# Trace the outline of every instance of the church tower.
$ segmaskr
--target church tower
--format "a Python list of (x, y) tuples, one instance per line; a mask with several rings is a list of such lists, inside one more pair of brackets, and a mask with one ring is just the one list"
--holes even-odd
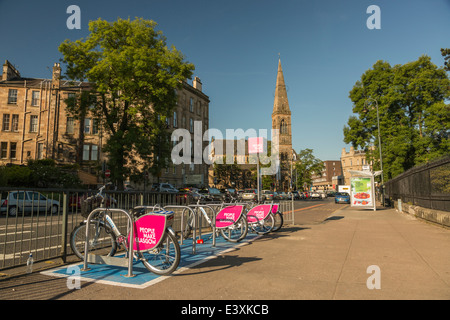
[(292, 145), (291, 122), (291, 111), (290, 111), (286, 88), (281, 64), (281, 60), (279, 60), (278, 67), (276, 84), (272, 118), (272, 129), (279, 129), (279, 146), (280, 168), (279, 180), (277, 182), (277, 191), (288, 191), (290, 186), (290, 167), (292, 159)]

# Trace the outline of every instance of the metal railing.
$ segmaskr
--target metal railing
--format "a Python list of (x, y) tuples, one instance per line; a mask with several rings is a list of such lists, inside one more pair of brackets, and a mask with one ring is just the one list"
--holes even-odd
[[(60, 258), (65, 262), (68, 256), (73, 254), (69, 242), (71, 232), (78, 224), (85, 220), (87, 216), (96, 206), (88, 207), (83, 207), (84, 200), (98, 191), (50, 189), (27, 189), (7, 188), (1, 187), (0, 196), (0, 270), (2, 270), (25, 265), (29, 254), (32, 254), (35, 262), (43, 261)], [(107, 206), (125, 210), (129, 210), (138, 206), (152, 206), (159, 203), (160, 207), (173, 206), (180, 206), (180, 208), (173, 207), (175, 217), (172, 228), (178, 234), (181, 230), (182, 208), (193, 203), (182, 194), (171, 193), (141, 192), (136, 191), (128, 192), (112, 192), (106, 191)], [(285, 224), (293, 223), (293, 217), (291, 201), (280, 201), (280, 211), (284, 213)], [(119, 229), (127, 227), (127, 218), (123, 215), (118, 215), (113, 217)], [(206, 221), (202, 220), (202, 227), (208, 227)]]
[(446, 157), (409, 170), (389, 181), (385, 185), (385, 192), (387, 197), (394, 201), (401, 199), (403, 203), (408, 203), (425, 208), (450, 212), (450, 156)]

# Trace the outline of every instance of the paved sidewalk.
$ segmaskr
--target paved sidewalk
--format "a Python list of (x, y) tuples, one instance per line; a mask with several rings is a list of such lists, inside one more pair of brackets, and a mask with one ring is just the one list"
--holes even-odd
[[(40, 295), (41, 299), (107, 299), (124, 300), (128, 299), (169, 300), (237, 300), (358, 299), (374, 300), (379, 299), (433, 299), (450, 300), (450, 230), (423, 222), (392, 209), (374, 211), (354, 209), (344, 205), (340, 210), (333, 212), (323, 223), (287, 226), (280, 231), (264, 236), (254, 241), (166, 279), (144, 289), (127, 288), (89, 282), (83, 282), (80, 290), (69, 290), (65, 288), (66, 280), (42, 275), (35, 275), (43, 285), (41, 292), (58, 286), (53, 295)], [(368, 289), (367, 280), (376, 276), (371, 270), (368, 274), (369, 266), (376, 266), (380, 272), (378, 282), (369, 281), (380, 285), (380, 289)], [(25, 289), (12, 280), (5, 290), (10, 290), (10, 299), (20, 299), (18, 294)], [(0, 291), (6, 287), (0, 285)], [(12, 288), (17, 290), (14, 295)]]

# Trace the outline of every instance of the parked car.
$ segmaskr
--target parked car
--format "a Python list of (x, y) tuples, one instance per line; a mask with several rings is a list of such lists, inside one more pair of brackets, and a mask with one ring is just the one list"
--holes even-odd
[(38, 192), (32, 191), (10, 191), (6, 197), (0, 201), (0, 213), (8, 213), (9, 216), (16, 216), (18, 212), (22, 212), (26, 213), (33, 212), (42, 212), (40, 211), (48, 212), (54, 214), (58, 213), (60, 204), (59, 201), (54, 200), (50, 199)]
[(345, 203), (350, 204), (350, 196), (349, 194), (344, 192), (339, 192), (341, 193), (335, 193), (335, 203)]
[(274, 192), (269, 190), (264, 190), (263, 189), (262, 194), (261, 196), (262, 200), (268, 201), (272, 201), (275, 200), (274, 197)]
[(236, 190), (237, 189), (231, 188), (224, 188), (220, 189), (220, 191), (223, 195), (226, 202), (230, 202), (235, 200), (238, 199), (238, 194)]
[(152, 191), (161, 192), (167, 192), (176, 193), (179, 191), (175, 187), (170, 184), (166, 183), (154, 183), (152, 186)]
[(299, 192), (297, 191), (292, 191), (292, 195), (294, 198), (294, 200), (300, 200), (301, 198), (301, 196)]
[(279, 192), (280, 199), (283, 200), (288, 200), (288, 196), (286, 192)]
[(275, 191), (273, 192), (274, 198), (273, 196), (274, 200), (282, 200), (282, 199), (279, 193)]
[(257, 190), (253, 189), (245, 189), (243, 193), (242, 194), (242, 200), (256, 200), (257, 198)]
[(199, 200), (201, 200), (202, 196), (197, 192), (189, 188), (181, 188), (177, 194), (176, 195), (176, 203), (184, 205), (185, 204), (190, 204), (195, 203)]
[(312, 199), (320, 199), (322, 198), (320, 194), (320, 193), (313, 191), (312, 193), (311, 191), (309, 198)]
[(218, 201), (220, 202), (225, 201), (225, 195), (221, 193), (219, 189), (215, 188), (206, 188), (199, 190), (199, 192), (198, 193), (202, 195), (202, 200), (205, 201)]

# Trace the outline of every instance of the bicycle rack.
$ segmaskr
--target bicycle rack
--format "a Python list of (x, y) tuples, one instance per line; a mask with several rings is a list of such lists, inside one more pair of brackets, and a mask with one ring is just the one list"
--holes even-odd
[(196, 234), (197, 220), (196, 213), (193, 209), (188, 206), (174, 205), (169, 205), (164, 207), (161, 209), (167, 210), (168, 208), (172, 209), (173, 208), (182, 208), (183, 210), (181, 215), (180, 232), (181, 233), (180, 238), (180, 244), (183, 245), (183, 237), (184, 239), (183, 231), (183, 227), (184, 217), (186, 210), (191, 211), (194, 216), (193, 238), (192, 247), (192, 254), (196, 254)]
[[(133, 259), (134, 255), (133, 251), (134, 243), (134, 236), (133, 219), (131, 215), (126, 211), (122, 209), (96, 208), (89, 214), (87, 218), (86, 229), (86, 234), (85, 251), (83, 268), (80, 270), (85, 271), (91, 270), (88, 266), (88, 262), (99, 264), (105, 264), (117, 266), (122, 267), (128, 266), (128, 274), (124, 277), (134, 277), (133, 272)], [(124, 259), (122, 258), (103, 256), (92, 254), (88, 254), (89, 238), (89, 226), (91, 218), (95, 213), (105, 211), (107, 210), (110, 212), (125, 213), (128, 218), (129, 226), (131, 226), (129, 234), (130, 235), (130, 239), (128, 255), (128, 265), (124, 264)]]
[[(189, 205), (189, 207), (194, 208), (196, 208), (196, 214), (198, 209), (204, 208), (208, 208), (212, 213), (212, 221), (211, 219), (212, 225), (211, 223), (212, 231), (212, 236), (213, 240), (212, 247), (216, 247), (216, 226), (215, 228), (216, 222), (216, 218), (217, 212), (210, 205), (198, 204), (191, 204), (193, 205)], [(203, 215), (199, 214), (201, 215), (197, 215), (198, 220), (195, 225), (198, 225), (199, 233), (199, 237), (201, 237), (201, 218)]]

